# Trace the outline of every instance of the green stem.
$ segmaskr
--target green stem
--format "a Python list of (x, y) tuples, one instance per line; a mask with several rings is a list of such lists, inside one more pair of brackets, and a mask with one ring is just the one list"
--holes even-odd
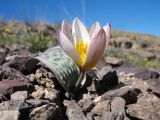
[(78, 87), (82, 87), (80, 85), (85, 75), (85, 71), (81, 70), (80, 76), (79, 77), (76, 83), (75, 88), (78, 89), (80, 88)]

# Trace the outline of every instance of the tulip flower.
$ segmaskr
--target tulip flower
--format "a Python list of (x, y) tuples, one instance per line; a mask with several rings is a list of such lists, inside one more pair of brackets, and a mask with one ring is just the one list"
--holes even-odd
[(81, 70), (88, 71), (95, 67), (97, 63), (101, 60), (104, 54), (104, 51), (109, 42), (111, 29), (110, 25), (108, 24), (101, 28), (99, 22), (96, 22), (91, 28), (89, 33), (86, 28), (82, 22), (77, 18), (76, 17), (73, 21), (72, 27), (65, 19), (62, 24), (61, 29), (58, 33), (58, 37), (60, 44), (60, 45), (65, 52), (71, 57), (80, 68)]

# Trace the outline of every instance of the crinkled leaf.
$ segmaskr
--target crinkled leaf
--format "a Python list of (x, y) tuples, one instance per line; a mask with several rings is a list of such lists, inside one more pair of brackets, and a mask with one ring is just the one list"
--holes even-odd
[(79, 85), (81, 88), (85, 82), (86, 78), (85, 74), (83, 78), (81, 78), (82, 80), (78, 86), (77, 88), (76, 85), (76, 84), (79, 78), (79, 77), (82, 73), (79, 68), (74, 62), (61, 48), (62, 47), (57, 46), (50, 49), (49, 49), (40, 55), (35, 58), (39, 60), (42, 62), (53, 72), (60, 83), (69, 93), (73, 95), (74, 92), (78, 89), (79, 89)]

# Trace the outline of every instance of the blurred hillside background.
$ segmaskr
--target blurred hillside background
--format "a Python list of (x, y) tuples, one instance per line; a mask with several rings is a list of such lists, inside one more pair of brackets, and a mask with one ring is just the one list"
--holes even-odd
[(112, 36), (110, 44), (106, 50), (106, 58), (107, 62), (115, 60), (117, 63), (126, 62), (130, 62), (137, 66), (141, 67), (145, 67), (156, 70), (160, 70), (160, 18), (159, 12), (160, 10), (160, 0), (120, 0), (122, 1), (114, 0), (13, 0), (1, 0), (0, 7), (0, 39), (1, 51), (3, 51), (2, 48), (9, 49), (13, 48), (16, 46), (22, 45), (31, 52), (37, 52), (46, 50), (48, 47), (53, 46), (57, 44), (56, 34), (57, 28), (58, 30), (63, 19), (67, 19), (71, 23), (74, 17), (78, 17), (86, 24), (88, 28), (97, 21), (99, 21), (101, 25), (105, 25), (108, 22), (110, 22), (112, 27)]
[(118, 29), (133, 32), (138, 32), (152, 34), (156, 35), (160, 35), (160, 29), (159, 31), (160, 25), (160, 17), (159, 13), (160, 9), (160, 1), (158, 0), (120, 0), (122, 1), (114, 0), (60, 0), (7, 0), (1, 0), (0, 9), (0, 13), (1, 19), (8, 20), (14, 20), (23, 21), (36, 22), (38, 21), (52, 23), (61, 23), (61, 22), (64, 18), (70, 21), (71, 22), (75, 16), (78, 16), (85, 24), (89, 26), (91, 25), (96, 21), (100, 21), (101, 25), (103, 25), (107, 23), (105, 22), (110, 22), (112, 26), (113, 29)]

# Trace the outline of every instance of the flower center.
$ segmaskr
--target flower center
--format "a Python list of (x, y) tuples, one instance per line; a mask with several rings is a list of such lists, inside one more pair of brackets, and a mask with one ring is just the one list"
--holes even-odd
[(83, 66), (85, 61), (87, 48), (88, 47), (88, 43), (84, 43), (81, 38), (79, 42), (80, 43), (77, 43), (75, 47), (80, 56), (80, 63), (79, 63), (81, 67)]

